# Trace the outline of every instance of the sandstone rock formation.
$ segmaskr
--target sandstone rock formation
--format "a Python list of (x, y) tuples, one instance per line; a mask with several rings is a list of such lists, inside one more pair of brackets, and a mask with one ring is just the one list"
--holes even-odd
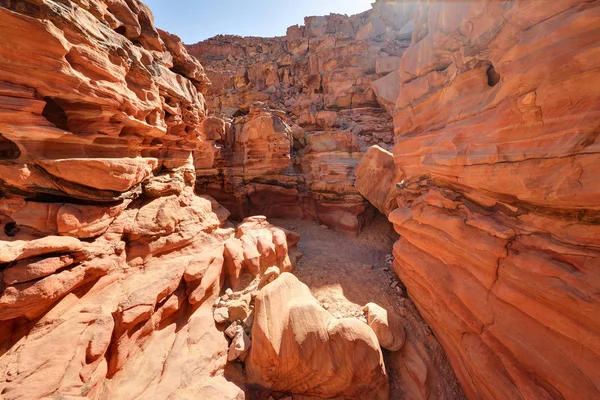
[[(599, 251), (598, 131), (600, 7), (597, 1), (375, 1), (372, 10), (356, 16), (309, 17), (282, 37), (269, 39), (221, 36), (187, 47), (177, 37), (154, 27), (150, 10), (137, 0), (6, 1), (0, 7), (0, 270), (0, 395), (1, 399), (82, 398), (158, 398), (245, 399), (244, 379), (229, 381), (245, 361), (248, 380), (270, 390), (325, 397), (388, 398), (388, 384), (380, 343), (407, 398), (446, 398), (444, 365), (427, 346), (436, 340), (425, 331), (414, 336), (414, 318), (405, 318), (406, 331), (375, 305), (368, 305), (367, 325), (355, 319), (334, 319), (310, 294), (292, 274), (299, 235), (272, 225), (262, 216), (310, 218), (349, 234), (357, 234), (376, 208), (388, 217), (401, 237), (394, 247), (394, 268), (420, 312), (442, 344), (468, 398), (600, 398)], [(227, 220), (230, 214), (244, 221), (237, 227)]]
[(275, 228), (263, 220), (236, 229), (224, 223), (230, 213), (210, 197), (195, 195), (194, 151), (203, 154), (215, 146), (214, 121), (207, 117), (202, 92), (209, 82), (200, 64), (188, 55), (179, 38), (154, 29), (150, 10), (136, 0), (118, 1), (83, 1), (5, 2), (0, 10), (0, 25), (4, 39), (0, 52), (0, 395), (4, 399), (35, 399), (59, 396), (94, 398), (195, 398), (244, 399), (244, 389), (224, 379), (228, 343), (213, 321), (212, 300), (218, 296), (230, 270), (226, 265), (225, 245), (237, 237), (243, 241), (242, 264), (254, 265), (255, 259), (244, 258), (260, 251), (281, 269), (292, 268), (287, 249), (293, 249), (298, 237)]
[(599, 307), (598, 296), (600, 264), (598, 218), (600, 192), (596, 172), (600, 166), (598, 132), (599, 70), (600, 8), (598, 2), (574, 1), (545, 2), (458, 2), (432, 1), (419, 3), (411, 45), (404, 53), (394, 80), (398, 82), (394, 113), (395, 140), (394, 159), (405, 177), (397, 198), (399, 206), (389, 217), (402, 237), (394, 247), (395, 268), (421, 312), (441, 342), (469, 398), (568, 398), (591, 399), (600, 397)]
[[(314, 219), (348, 234), (356, 234), (372, 216), (372, 208), (354, 186), (354, 169), (363, 155), (372, 144), (379, 144), (389, 150), (393, 140), (391, 115), (383, 108), (387, 103), (379, 103), (371, 84), (389, 74), (400, 60), (399, 56), (410, 43), (414, 5), (397, 2), (376, 2), (373, 10), (351, 17), (335, 14), (324, 17), (306, 17), (304, 26), (291, 26), (285, 36), (277, 38), (246, 38), (230, 36), (220, 36), (186, 47), (202, 62), (213, 85), (207, 92), (208, 103), (216, 115), (228, 121), (224, 140), (220, 144), (213, 161), (195, 158), (198, 177), (197, 189), (202, 193), (211, 194), (238, 216), (257, 213), (275, 217), (305, 217)], [(269, 128), (261, 128), (262, 136), (252, 141), (246, 134), (259, 124), (266, 124)], [(284, 148), (284, 131), (289, 133), (290, 147)], [(258, 101), (266, 103), (258, 113), (252, 103)], [(254, 161), (244, 163), (244, 155), (250, 155)]]
[(308, 287), (291, 274), (284, 273), (260, 291), (255, 301), (255, 316), (252, 331), (252, 345), (246, 360), (246, 368), (249, 382), (278, 391), (319, 396), (323, 398), (335, 397), (389, 399), (389, 385), (381, 352), (375, 333), (364, 323), (352, 318), (336, 319), (324, 309), (312, 296)]
[(405, 342), (405, 332), (401, 321), (399, 317), (391, 313), (382, 307), (374, 303), (368, 303), (364, 309), (366, 316), (368, 325), (372, 328), (376, 335), (379, 343), (382, 347), (391, 351), (399, 351), (403, 346)]
[(402, 181), (402, 174), (399, 168), (395, 167), (393, 154), (376, 145), (369, 148), (369, 149), (361, 160), (356, 169), (356, 178), (355, 187), (362, 195), (382, 213), (388, 216), (398, 205), (396, 199), (396, 185)]

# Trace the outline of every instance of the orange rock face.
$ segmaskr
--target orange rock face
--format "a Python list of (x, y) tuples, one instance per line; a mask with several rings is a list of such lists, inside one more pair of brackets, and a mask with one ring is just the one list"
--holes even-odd
[[(393, 248), (394, 266), (410, 297), (444, 348), (468, 398), (509, 399), (600, 398), (600, 336), (598, 296), (600, 285), (599, 171), (600, 7), (595, 1), (375, 1), (372, 10), (356, 16), (311, 17), (274, 39), (221, 36), (187, 47), (174, 35), (155, 29), (149, 9), (137, 0), (8, 1), (0, 10), (0, 274), (0, 398), (35, 399), (59, 396), (99, 399), (156, 398), (243, 399), (246, 395), (243, 379), (235, 384), (227, 380), (242, 375), (237, 360), (245, 360), (248, 382), (273, 390), (312, 396), (387, 399), (390, 385), (383, 360), (385, 353), (407, 398), (448, 397), (446, 364), (426, 345), (436, 340), (425, 328), (416, 335), (409, 317), (402, 321), (374, 305), (367, 306), (367, 321), (333, 318), (290, 273), (294, 265), (299, 236), (250, 214), (313, 219), (349, 234), (357, 234), (376, 208), (387, 215), (401, 237)], [(230, 213), (244, 221), (237, 227), (227, 221)]]
[[(240, 216), (257, 213), (275, 217), (302, 217), (314, 219), (351, 235), (357, 234), (373, 215), (373, 209), (354, 186), (356, 166), (369, 147), (375, 143), (390, 150), (393, 141), (391, 116), (384, 108), (388, 103), (378, 101), (371, 84), (387, 75), (399, 62), (399, 57), (410, 42), (414, 6), (409, 4), (378, 2), (372, 10), (351, 17), (335, 14), (324, 17), (306, 17), (305, 26), (289, 28), (286, 36), (277, 38), (246, 38), (230, 36), (220, 36), (186, 47), (202, 62), (213, 85), (207, 92), (208, 103), (217, 116), (225, 119), (231, 127), (216, 153), (212, 164), (206, 159), (195, 159), (199, 178), (197, 187), (200, 192), (212, 195)], [(267, 103), (260, 115), (250, 103), (257, 101)], [(255, 129), (260, 139), (248, 141), (246, 131)], [(287, 151), (282, 145), (284, 131), (289, 133), (290, 142)], [(271, 120), (278, 121), (274, 129), (280, 136), (272, 135)], [(252, 158), (245, 163), (243, 154)]]
[(598, 398), (600, 394), (599, 309), (600, 267), (598, 212), (600, 205), (600, 189), (596, 175), (600, 165), (598, 136), (600, 79), (597, 69), (600, 62), (598, 49), (600, 16), (599, 4), (576, 0), (551, 2), (421, 2), (411, 45), (404, 53), (396, 73), (398, 85), (394, 111), (395, 136), (394, 158), (405, 179), (398, 192), (398, 207), (389, 217), (402, 237), (394, 246), (395, 268), (422, 314), (440, 340), (469, 398)]
[(256, 298), (255, 319), (252, 329), (253, 342), (246, 363), (249, 382), (278, 391), (314, 395), (324, 398), (340, 397), (347, 398), (370, 398), (374, 400), (389, 399), (389, 386), (382, 355), (375, 332), (364, 323), (352, 318), (336, 319), (319, 305), (318, 301), (311, 295), (309, 288), (289, 273), (284, 273), (261, 290)]
[[(213, 320), (212, 306), (229, 274), (242, 274), (263, 258), (271, 265), (290, 270), (297, 236), (271, 226), (265, 221), (243, 224), (237, 231), (224, 223), (230, 213), (210, 197), (195, 195), (194, 151), (207, 155), (219, 137), (215, 134), (223, 123), (207, 117), (202, 92), (209, 82), (199, 62), (189, 55), (177, 37), (155, 30), (149, 9), (138, 1), (11, 2), (0, 10), (0, 27), (5, 39), (0, 47), (0, 367), (0, 398), (5, 399), (37, 399), (57, 396), (95, 398), (163, 398), (244, 399), (244, 388), (225, 380), (228, 342)], [(232, 269), (228, 243), (239, 239), (243, 245), (237, 270)], [(248, 135), (253, 141), (255, 133), (248, 127)]]
[(380, 147), (375, 145), (370, 148), (360, 162), (356, 169), (356, 179), (355, 186), (359, 192), (385, 215), (389, 215), (394, 209), (398, 207), (396, 199), (396, 184), (402, 180), (402, 173), (395, 165), (392, 153), (385, 150)]

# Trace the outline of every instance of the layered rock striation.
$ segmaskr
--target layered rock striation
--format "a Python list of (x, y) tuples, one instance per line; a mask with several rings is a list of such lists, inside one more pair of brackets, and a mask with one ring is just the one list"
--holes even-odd
[[(5, 2), (0, 10), (0, 27), (4, 38), (0, 53), (0, 396), (4, 399), (33, 399), (63, 396), (82, 398), (194, 398), (243, 399), (245, 389), (225, 379), (228, 342), (213, 321), (212, 304), (226, 281), (244, 274), (262, 274), (251, 267), (272, 253), (268, 263), (289, 271), (293, 262), (288, 256), (298, 237), (264, 222), (257, 226), (235, 228), (226, 222), (229, 212), (210, 197), (195, 195), (194, 152), (203, 153), (214, 146), (212, 119), (207, 118), (203, 92), (209, 83), (200, 63), (189, 55), (178, 38), (154, 28), (150, 10), (138, 1), (83, 1)], [(243, 245), (235, 261), (230, 256), (240, 237)], [(248, 234), (257, 240), (243, 240)]]
[[(600, 8), (596, 1), (512, 2), (376, 1), (371, 11), (355, 16), (310, 17), (278, 39), (221, 36), (190, 46), (154, 27), (149, 9), (137, 0), (45, 1), (3, 1), (0, 15), (0, 197), (0, 398), (12, 399), (63, 396), (95, 398), (245, 398), (243, 380), (233, 385), (227, 378), (242, 375), (236, 360), (245, 359), (249, 383), (309, 395), (387, 398), (388, 382), (379, 345), (383, 346), (408, 395), (420, 398), (447, 396), (434, 355), (383, 308), (371, 304), (366, 308), (369, 326), (357, 320), (334, 320), (291, 274), (298, 235), (269, 224), (264, 217), (250, 217), (237, 227), (226, 220), (258, 213), (276, 217), (311, 218), (350, 234), (358, 233), (374, 207), (388, 216), (401, 237), (394, 247), (394, 267), (410, 297), (441, 342), (468, 398), (596, 398), (600, 396), (599, 249), (598, 125)], [(225, 282), (239, 295), (250, 281), (257, 287), (222, 305)], [(351, 352), (365, 356), (360, 364)]]
[(395, 269), (421, 313), (440, 340), (469, 398), (597, 398), (600, 394), (599, 310), (600, 265), (598, 216), (600, 193), (596, 172), (600, 166), (598, 134), (599, 67), (600, 8), (596, 2), (577, 1), (539, 2), (456, 2), (434, 1), (419, 3), (411, 45), (405, 50), (394, 79), (397, 83), (394, 113), (395, 145), (393, 149), (394, 162), (404, 176), (398, 187), (397, 208), (389, 216), (401, 238), (394, 247)]
[[(275, 38), (220, 36), (186, 47), (200, 60), (213, 84), (206, 93), (213, 113), (226, 121), (225, 133), (212, 162), (197, 159), (198, 191), (212, 195), (240, 216), (258, 212), (275, 217), (304, 217), (314, 219), (348, 234), (356, 234), (371, 217), (373, 209), (354, 186), (356, 166), (369, 147), (376, 143), (390, 150), (393, 139), (391, 115), (386, 111), (387, 103), (375, 95), (379, 86), (387, 86), (382, 79), (398, 67), (400, 56), (410, 43), (414, 6), (408, 3), (392, 2), (377, 2), (372, 10), (351, 17), (335, 14), (324, 17), (306, 17), (304, 26), (293, 26), (288, 29), (286, 36)], [(251, 138), (246, 133), (258, 124), (267, 124), (261, 135)], [(287, 151), (282, 146), (284, 131), (288, 136), (290, 145)], [(244, 156), (249, 154), (257, 161), (244, 163)], [(257, 114), (255, 102), (265, 103)], [(274, 159), (268, 170), (260, 165)], [(271, 118), (275, 122), (271, 131)]]

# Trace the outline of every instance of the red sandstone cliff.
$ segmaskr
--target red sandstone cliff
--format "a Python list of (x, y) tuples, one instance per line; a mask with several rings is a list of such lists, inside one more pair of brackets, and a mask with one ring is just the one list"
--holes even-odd
[[(192, 154), (213, 146), (202, 92), (209, 83), (200, 64), (188, 55), (178, 38), (153, 28), (151, 11), (138, 1), (7, 1), (0, 10), (0, 159), (0, 397), (4, 399), (34, 399), (67, 396), (81, 398), (244, 398), (244, 389), (224, 379), (228, 341), (213, 320), (212, 305), (228, 275), (239, 275), (246, 264), (233, 264), (223, 247), (236, 248), (236, 229), (224, 223), (230, 213), (211, 198), (194, 194), (195, 171)], [(263, 269), (262, 259), (287, 271), (290, 267), (288, 244), (294, 247), (297, 237), (273, 227), (266, 230), (263, 222), (257, 240), (264, 251), (251, 261)], [(244, 243), (245, 254), (256, 253), (256, 243)]]
[[(202, 62), (213, 85), (207, 92), (208, 103), (212, 112), (228, 121), (226, 139), (220, 143), (213, 160), (197, 159), (198, 191), (212, 195), (231, 209), (234, 214), (262, 213), (276, 217), (307, 217), (354, 235), (370, 220), (373, 210), (354, 186), (356, 165), (370, 146), (376, 143), (390, 150), (392, 142), (392, 117), (378, 102), (372, 83), (398, 67), (399, 57), (410, 42), (414, 6), (408, 3), (395, 2), (387, 3), (375, 3), (374, 9), (351, 17), (335, 14), (324, 17), (306, 17), (304, 26), (293, 26), (288, 29), (286, 36), (275, 38), (220, 36), (186, 47)], [(271, 109), (285, 111), (285, 115), (273, 115), (281, 137), (269, 133), (270, 128), (251, 139), (244, 133), (249, 124), (256, 125), (266, 118), (267, 109), (258, 120), (251, 104), (257, 101), (265, 102)], [(285, 131), (293, 145), (291, 149), (282, 149), (278, 143)], [(260, 167), (260, 162), (248, 161), (243, 154), (268, 162), (269, 170)]]
[(394, 161), (405, 177), (398, 190), (398, 209), (389, 216), (402, 238), (394, 246), (395, 269), (407, 287), (409, 293), (443, 345), (469, 398), (528, 399), (556, 398), (591, 399), (600, 397), (600, 313), (598, 293), (600, 286), (600, 244), (598, 212), (600, 205), (598, 140), (600, 87), (600, 8), (597, 1), (419, 2), (411, 46), (404, 52), (400, 66), (393, 79), (398, 83), (394, 112), (395, 144), (393, 149)]
[[(240, 375), (226, 368), (227, 341), (215, 324), (212, 308), (226, 280), (238, 290), (243, 272), (261, 275), (274, 265), (288, 272), (297, 236), (255, 218), (236, 228), (225, 221), (229, 212), (210, 197), (195, 195), (194, 188), (215, 196), (237, 215), (259, 212), (271, 215), (314, 218), (352, 234), (360, 230), (372, 204), (388, 216), (401, 236), (394, 248), (394, 268), (444, 348), (468, 398), (554, 398), (593, 399), (600, 396), (599, 318), (598, 159), (600, 9), (596, 1), (564, 0), (554, 2), (510, 1), (449, 2), (445, 1), (377, 1), (372, 11), (355, 16), (311, 17), (278, 39), (219, 37), (188, 47), (207, 69), (191, 56), (177, 37), (154, 28), (150, 11), (136, 0), (87, 1), (4, 1), (0, 10), (0, 271), (0, 395), (8, 399), (65, 396), (96, 398), (244, 398), (243, 389), (224, 378)], [(387, 386), (379, 349), (371, 331), (353, 321), (331, 327), (323, 310), (304, 294), (301, 299), (319, 323), (288, 322), (296, 329), (288, 332), (267, 312), (255, 329), (277, 336), (286, 333), (292, 346), (306, 332), (329, 332), (333, 341), (318, 342), (319, 349), (363, 347), (378, 391)], [(408, 340), (402, 349), (389, 355), (407, 398), (448, 397), (443, 365), (425, 344)], [(251, 353), (255, 381), (298, 391), (315, 384), (302, 375), (286, 381), (266, 367), (270, 337)], [(287, 275), (259, 297), (266, 310), (297, 310), (293, 304), (266, 304), (264, 296), (285, 297), (276, 287), (304, 288)], [(340, 350), (334, 360), (346, 360), (339, 371), (351, 377), (354, 360)], [(344, 381), (326, 395), (363, 392)], [(294, 359), (303, 369), (307, 361), (299, 350)]]

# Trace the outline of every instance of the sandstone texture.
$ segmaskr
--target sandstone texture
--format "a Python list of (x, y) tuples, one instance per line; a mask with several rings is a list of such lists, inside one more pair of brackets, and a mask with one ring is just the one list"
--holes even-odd
[(547, 2), (509, 1), (448, 2), (444, 1), (420, 2), (410, 47), (403, 54), (394, 78), (398, 93), (394, 107), (394, 160), (403, 175), (397, 198), (399, 207), (389, 216), (401, 238), (394, 247), (395, 269), (421, 313), (441, 341), (468, 398), (591, 399), (600, 397), (599, 305), (600, 271), (598, 213), (600, 202), (598, 142), (600, 66), (599, 40), (600, 10), (598, 2), (576, 1)]
[(395, 166), (394, 161), (393, 154), (377, 145), (373, 145), (366, 153), (358, 165), (355, 172), (356, 176), (355, 186), (358, 191), (383, 214), (387, 216), (398, 206), (396, 198), (397, 194), (396, 189), (396, 185), (402, 181), (403, 175), (399, 168)]
[[(311, 17), (278, 38), (217, 37), (186, 47), (178, 37), (155, 28), (150, 10), (138, 0), (0, 1), (0, 290), (0, 399), (86, 398), (91, 399), (245, 399), (258, 387), (264, 398), (425, 399), (463, 399), (456, 377), (470, 399), (595, 399), (600, 397), (600, 186), (599, 182), (600, 3), (588, 0), (532, 1), (374, 1), (372, 9), (359, 15)], [(376, 209), (386, 216), (400, 235), (384, 268), (374, 263), (374, 242), (398, 239), (374, 235), (368, 248), (355, 238), (342, 243), (334, 230), (355, 237), (373, 218)], [(266, 218), (315, 220), (310, 248), (320, 253), (295, 277), (299, 234), (272, 224)], [(374, 304), (370, 296), (381, 289), (396, 293), (400, 303)], [(328, 303), (316, 299), (310, 291), (333, 294)]]
[(373, 208), (354, 186), (356, 166), (369, 147), (376, 143), (390, 151), (393, 140), (392, 118), (385, 108), (387, 103), (380, 101), (372, 84), (394, 71), (404, 50), (409, 46), (413, 24), (414, 4), (399, 2), (376, 2), (372, 10), (350, 17), (337, 14), (321, 17), (306, 17), (304, 26), (291, 26), (284, 37), (270, 38), (219, 36), (187, 47), (190, 53), (200, 59), (213, 85), (206, 91), (211, 114), (226, 120), (223, 137), (211, 159), (203, 155), (195, 160), (198, 175), (197, 190), (213, 196), (231, 210), (234, 216), (245, 216), (256, 213), (274, 217), (311, 218), (350, 235), (356, 235), (373, 216)]
[[(116, 1), (25, 1), (2, 3), (0, 25), (4, 40), (0, 48), (0, 393), (1, 399), (81, 398), (100, 399), (166, 398), (245, 399), (244, 386), (231, 383), (225, 377), (228, 342), (213, 320), (213, 301), (228, 281), (260, 264), (262, 259), (283, 270), (292, 270), (291, 254), (298, 236), (274, 227), (259, 217), (236, 228), (225, 220), (230, 213), (212, 198), (194, 194), (195, 171), (193, 154), (214, 147), (214, 123), (206, 114), (203, 92), (210, 83), (198, 61), (188, 55), (179, 38), (153, 28), (151, 11), (136, 0)], [(231, 242), (240, 241), (239, 265), (231, 261)]]
[(391, 351), (399, 351), (403, 346), (405, 342), (405, 333), (401, 319), (397, 316), (389, 312), (382, 307), (374, 303), (368, 303), (364, 309), (366, 316), (368, 325), (372, 328), (376, 335), (381, 346)]
[(382, 355), (376, 335), (365, 323), (353, 318), (337, 319), (319, 305), (307, 286), (302, 283), (292, 274), (284, 273), (260, 291), (255, 300), (255, 320), (252, 329), (252, 345), (246, 361), (246, 368), (249, 382), (278, 391), (319, 396), (323, 398), (335, 397), (389, 399), (389, 386)]

